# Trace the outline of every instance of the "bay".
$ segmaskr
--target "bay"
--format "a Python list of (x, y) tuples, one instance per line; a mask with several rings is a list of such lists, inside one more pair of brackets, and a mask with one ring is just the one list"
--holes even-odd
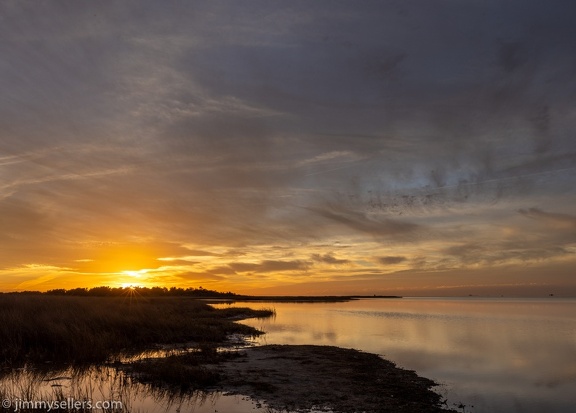
[(450, 407), (460, 406), (459, 411), (483, 413), (492, 412), (510, 413), (563, 412), (570, 411), (576, 403), (576, 300), (555, 298), (430, 298), (364, 299), (341, 303), (239, 303), (234, 305), (257, 308), (273, 306), (277, 317), (263, 320), (250, 319), (242, 321), (267, 333), (256, 340), (258, 344), (304, 344), (333, 345), (376, 353), (404, 368), (413, 370), (442, 384), (436, 391), (442, 393)]

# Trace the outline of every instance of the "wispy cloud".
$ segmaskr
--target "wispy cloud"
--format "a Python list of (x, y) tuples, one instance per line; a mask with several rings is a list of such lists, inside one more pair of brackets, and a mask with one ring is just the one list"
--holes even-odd
[(251, 272), (260, 273), (265, 273), (289, 271), (305, 271), (309, 268), (310, 264), (309, 262), (300, 260), (286, 261), (265, 260), (258, 263), (251, 263), (237, 262), (228, 264), (228, 267), (235, 271), (237, 273)]
[(312, 254), (311, 259), (315, 261), (327, 264), (334, 265), (339, 265), (346, 264), (350, 263), (350, 260), (346, 259), (339, 259), (335, 257), (331, 254), (329, 253), (325, 253), (327, 254)]
[(537, 208), (530, 208), (526, 210), (524, 209), (517, 210), (520, 214), (526, 217), (541, 221), (557, 229), (576, 230), (576, 216), (574, 215), (557, 213), (552, 213), (543, 211)]
[(392, 265), (401, 263), (406, 261), (407, 259), (406, 257), (402, 256), (384, 256), (386, 257), (381, 257), (377, 260), (381, 263), (387, 265)]
[[(37, 283), (38, 288), (65, 282), (114, 282), (120, 271), (149, 269), (149, 282), (192, 285), (198, 282), (243, 285), (321, 280), (365, 281), (368, 274), (386, 287), (385, 276), (400, 268), (406, 273), (470, 270), (475, 266), (535, 265), (567, 263), (573, 253), (576, 162), (573, 99), (576, 31), (571, 17), (575, 6), (526, 0), (449, 3), (434, 9), (427, 0), (401, 3), (303, 2), (239, 4), (235, 1), (182, 3), (166, 7), (146, 0), (117, 3), (1, 4), (0, 50), (5, 63), (1, 66), (0, 213), (0, 272), (30, 264), (46, 265), (52, 279)], [(558, 283), (571, 282), (559, 274)]]

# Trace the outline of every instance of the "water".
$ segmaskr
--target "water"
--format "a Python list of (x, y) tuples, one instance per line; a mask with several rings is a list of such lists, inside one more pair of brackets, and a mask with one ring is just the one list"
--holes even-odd
[(122, 371), (108, 366), (95, 366), (80, 371), (72, 369), (41, 371), (31, 368), (19, 369), (3, 376), (0, 380), (0, 397), (4, 411), (18, 412), (28, 403), (35, 403), (43, 408), (32, 409), (40, 411), (62, 411), (55, 404), (64, 401), (67, 406), (85, 406), (90, 402), (94, 412), (119, 412), (168, 413), (192, 412), (197, 413), (229, 412), (240, 413), (268, 413), (263, 405), (242, 395), (230, 395), (219, 391), (209, 392), (197, 391), (182, 395), (136, 382)]
[[(437, 390), (446, 397), (450, 406), (464, 404), (460, 411), (480, 413), (489, 412), (513, 413), (569, 412), (576, 404), (576, 299), (500, 299), (405, 298), (401, 299), (369, 299), (340, 303), (238, 303), (233, 305), (252, 308), (275, 307), (276, 317), (268, 319), (249, 319), (242, 322), (267, 332), (257, 340), (257, 344), (309, 344), (332, 345), (377, 353), (405, 368), (411, 369), (442, 384)], [(0, 396), (13, 400), (21, 399), (52, 400), (70, 397), (75, 400), (121, 400), (124, 404), (122, 411), (179, 413), (183, 411), (208, 412), (260, 413), (269, 412), (267, 408), (242, 396), (227, 395), (220, 392), (207, 393), (199, 392), (180, 398), (139, 383), (112, 367), (100, 366), (81, 372), (72, 370), (39, 372), (32, 370), (19, 370), (0, 376)]]
[[(262, 344), (314, 344), (342, 346), (379, 354), (405, 368), (415, 370), (421, 375), (436, 380), (444, 385), (436, 389), (447, 398), (449, 406), (464, 403), (466, 412), (538, 413), (572, 411), (576, 403), (576, 300), (551, 298), (542, 299), (418, 298), (397, 299), (367, 299), (342, 303), (282, 303), (266, 304), (275, 308), (277, 313), (275, 319), (242, 321), (267, 333), (257, 340)], [(259, 304), (247, 304), (255, 309)]]

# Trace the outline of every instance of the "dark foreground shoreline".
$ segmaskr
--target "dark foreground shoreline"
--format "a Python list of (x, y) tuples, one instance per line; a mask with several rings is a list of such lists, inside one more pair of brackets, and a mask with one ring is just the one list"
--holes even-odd
[[(413, 371), (402, 369), (376, 355), (355, 350), (329, 346), (299, 345), (269, 345), (249, 348), (236, 352), (232, 352), (200, 366), (207, 379), (205, 389), (249, 396), (256, 401), (264, 403), (274, 411), (289, 412), (327, 411), (342, 413), (356, 412), (377, 413), (423, 413), (455, 412), (444, 407), (441, 396), (430, 389), (438, 385), (431, 380), (419, 376)], [(136, 367), (135, 372), (145, 372), (143, 379), (154, 386), (163, 382), (163, 360), (153, 360)], [(169, 361), (170, 365), (177, 367), (185, 378), (187, 369), (197, 375), (199, 370), (198, 362), (186, 355)]]

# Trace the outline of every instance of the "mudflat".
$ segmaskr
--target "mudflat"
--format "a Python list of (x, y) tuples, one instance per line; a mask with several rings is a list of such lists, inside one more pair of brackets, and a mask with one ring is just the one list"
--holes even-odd
[(396, 367), (393, 363), (373, 354), (330, 346), (296, 345), (269, 345), (242, 350), (240, 357), (235, 357), (212, 366), (220, 375), (219, 385), (222, 390), (232, 393), (248, 395), (254, 399), (262, 401), (272, 408), (281, 411), (304, 411), (363, 412), (393, 412), (397, 413), (454, 412), (443, 405), (441, 396), (431, 390), (437, 384), (431, 380), (418, 376), (415, 372)]

